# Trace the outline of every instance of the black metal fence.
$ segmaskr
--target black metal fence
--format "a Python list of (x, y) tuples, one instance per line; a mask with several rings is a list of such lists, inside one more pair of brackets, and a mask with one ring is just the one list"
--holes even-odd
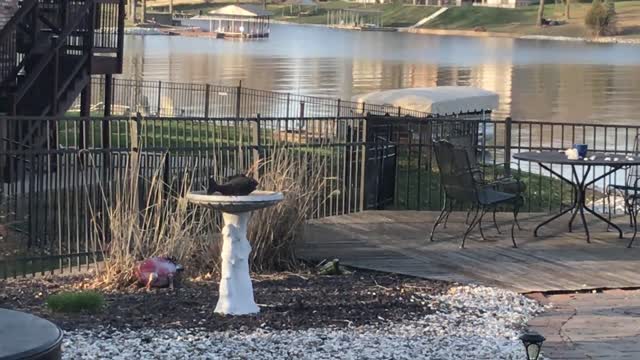
[[(571, 147), (575, 143), (587, 143), (591, 151), (614, 153), (620, 155), (632, 154), (640, 126), (489, 120), (486, 113), (439, 117), (399, 108), (233, 87), (119, 80), (111, 82), (109, 96), (105, 96), (103, 79), (94, 84), (92, 114), (103, 114), (105, 102), (113, 116), (86, 118), (0, 118), (0, 278), (87, 266), (95, 258), (97, 245), (90, 240), (97, 209), (106, 207), (102, 193), (121, 177), (133, 152), (140, 158), (142, 177), (149, 178), (162, 167), (163, 182), (170, 184), (189, 168), (197, 184), (203, 185), (209, 173), (225, 176), (243, 171), (258, 159), (268, 159), (273, 149), (284, 146), (295, 155), (298, 165), (319, 173), (328, 185), (319, 192), (311, 217), (321, 217), (379, 208), (434, 210), (441, 208), (443, 197), (432, 146), (434, 140), (454, 133), (472, 136), (483, 163), (494, 173), (518, 172), (527, 185), (526, 211), (553, 211), (570, 202), (574, 192), (567, 184), (550, 176), (535, 164), (521, 163), (504, 166), (518, 152), (537, 150), (558, 151)], [(598, 181), (590, 190), (588, 202), (603, 211), (606, 185), (624, 183), (628, 169)], [(553, 166), (556, 172), (569, 175), (569, 167)], [(589, 178), (594, 179), (602, 173), (602, 169), (594, 169)]]
[[(96, 77), (92, 83), (92, 113), (102, 117), (105, 104), (111, 104), (110, 115), (119, 115), (128, 116), (140, 113), (144, 116), (216, 118), (230, 118), (273, 117), (290, 118), (363, 116), (368, 113), (382, 115), (387, 114), (401, 116), (427, 117), (428, 113), (386, 105), (366, 104), (332, 98), (308, 96), (245, 88), (241, 83), (237, 86), (228, 86), (152, 81), (145, 81), (115, 78), (110, 82), (110, 86), (105, 87), (105, 77)], [(77, 100), (75, 108), (79, 110), (79, 100)], [(105, 88), (110, 90), (106, 95)]]
[[(378, 208), (436, 210), (440, 208), (443, 198), (432, 148), (434, 139), (455, 134), (472, 135), (483, 163), (491, 165), (494, 172), (518, 172), (527, 185), (526, 210), (538, 212), (552, 211), (570, 203), (573, 192), (568, 185), (552, 177), (534, 164), (520, 163), (504, 166), (514, 153), (533, 150), (558, 151), (571, 147), (575, 143), (587, 143), (591, 151), (634, 156), (635, 139), (640, 133), (640, 126), (561, 124), (547, 122), (493, 121), (455, 117), (391, 117), (379, 116), (359, 117), (258, 117), (246, 118), (160, 117), (136, 115), (99, 118), (0, 118), (0, 165), (2, 186), (0, 196), (0, 278), (62, 269), (67, 270), (87, 266), (94, 258), (98, 245), (92, 242), (97, 209), (105, 208), (103, 192), (109, 190), (125, 168), (133, 152), (141, 159), (140, 178), (149, 179), (161, 169), (163, 183), (172, 184), (186, 169), (190, 170), (197, 186), (203, 186), (208, 175), (226, 176), (243, 171), (258, 159), (267, 159), (275, 148), (284, 147), (294, 155), (298, 165), (319, 173), (327, 184), (318, 194), (311, 217), (322, 217)], [(601, 202), (608, 183), (624, 183), (628, 170), (621, 171), (594, 184), (588, 198), (599, 211), (607, 210)], [(568, 175), (569, 167), (553, 166), (556, 172)], [(602, 169), (593, 169), (590, 180), (602, 174)], [(322, 167), (309, 167), (320, 162)]]
[[(475, 121), (478, 134), (477, 139), (479, 158), (494, 174), (503, 174), (507, 171), (520, 175), (526, 185), (526, 205), (523, 211), (536, 212), (547, 212), (557, 210), (571, 203), (574, 194), (570, 186), (533, 163), (514, 161), (512, 157), (515, 153), (531, 151), (563, 151), (578, 143), (587, 144), (590, 152), (609, 153), (612, 157), (629, 155), (636, 156), (636, 140), (640, 134), (640, 126), (616, 125), (589, 125), (573, 123), (532, 122), (507, 119), (503, 121)], [(396, 209), (433, 210), (439, 209), (442, 194), (429, 139), (444, 134), (437, 129), (440, 122), (437, 118), (423, 120), (407, 118), (396, 118), (386, 126), (390, 143), (394, 144), (393, 152), (397, 154), (397, 159), (394, 163), (394, 201), (389, 205)], [(617, 193), (607, 199), (606, 193), (608, 184), (624, 184), (632, 169), (623, 169), (593, 184), (587, 200), (599, 212), (619, 213), (623, 211), (620, 197)], [(551, 169), (571, 179), (571, 166), (553, 164)], [(587, 178), (587, 183), (602, 175), (605, 169), (594, 167)], [(608, 209), (606, 199), (610, 201), (612, 208)]]
[(222, 177), (244, 172), (259, 159), (268, 162), (271, 155), (277, 149), (288, 152), (293, 164), (313, 172), (323, 180), (308, 217), (319, 217), (349, 213), (363, 209), (362, 174), (364, 170), (365, 119), (359, 117), (286, 119), (282, 118), (221, 118), (217, 119), (137, 117), (80, 118), (0, 118), (0, 164), (2, 183), (0, 195), (0, 223), (4, 234), (0, 244), (0, 278), (22, 274), (31, 274), (58, 269), (64, 270), (88, 266), (98, 249), (92, 233), (102, 216), (117, 182), (127, 170), (133, 154), (140, 160), (139, 177), (146, 183), (159, 174), (163, 183), (169, 186), (188, 171), (194, 187), (204, 187), (210, 174)]

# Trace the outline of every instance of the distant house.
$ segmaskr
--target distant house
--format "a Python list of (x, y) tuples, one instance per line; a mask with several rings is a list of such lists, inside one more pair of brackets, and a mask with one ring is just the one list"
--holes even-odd
[(272, 13), (255, 5), (241, 4), (236, 5), (229, 5), (216, 10), (212, 10), (206, 15), (199, 15), (182, 21), (183, 25), (197, 26), (206, 31), (216, 33), (218, 37), (230, 37), (257, 38), (268, 37), (270, 32), (270, 19)]
[(537, 0), (476, 0), (473, 2), (473, 6), (495, 7), (500, 8), (516, 8), (531, 5), (538, 2)]
[(390, 3), (393, 1), (389, 0), (352, 0), (351, 2), (357, 3), (370, 4), (381, 4)]
[(450, 6), (448, 7), (455, 6), (461, 6), (464, 4), (471, 4), (471, 0), (464, 0), (466, 1), (460, 0), (413, 0), (413, 4), (415, 5), (438, 6)]
[(507, 8), (516, 8), (537, 3), (538, 0), (411, 0), (414, 5), (439, 6), (465, 6), (469, 5), (486, 7)]

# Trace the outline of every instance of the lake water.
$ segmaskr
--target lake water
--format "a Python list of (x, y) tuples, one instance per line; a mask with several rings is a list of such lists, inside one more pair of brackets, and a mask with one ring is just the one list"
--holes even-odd
[(261, 89), (347, 99), (358, 94), (381, 89), (451, 85), (472, 85), (500, 93), (500, 106), (493, 118), (501, 119), (507, 116), (520, 120), (541, 120), (559, 122), (640, 124), (640, 46), (491, 38), (444, 37), (382, 32), (359, 32), (308, 26), (273, 25), (270, 39), (244, 41), (201, 38), (154, 36), (126, 36), (124, 76), (137, 79), (236, 85), (241, 79), (244, 86)]

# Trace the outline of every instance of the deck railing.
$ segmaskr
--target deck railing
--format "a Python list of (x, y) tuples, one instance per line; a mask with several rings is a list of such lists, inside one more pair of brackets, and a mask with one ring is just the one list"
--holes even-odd
[[(514, 161), (513, 155), (520, 152), (533, 151), (560, 151), (570, 148), (577, 143), (583, 143), (589, 145), (589, 151), (622, 155), (635, 155), (636, 138), (640, 135), (640, 126), (631, 125), (564, 123), (520, 121), (509, 119), (504, 120), (478, 121), (478, 150), (482, 162), (486, 165), (495, 165), (487, 168), (498, 175), (504, 175), (507, 171), (514, 175), (519, 174), (527, 185), (525, 211), (534, 212), (544, 212), (557, 210), (571, 203), (573, 192), (569, 185), (554, 177), (534, 163)], [(409, 119), (396, 118), (393, 125), (394, 142), (400, 160), (395, 171), (395, 193), (393, 206), (398, 209), (435, 210), (440, 207), (442, 194), (437, 175), (437, 167), (434, 161), (430, 143), (423, 140), (434, 132), (428, 122)], [(610, 210), (614, 213), (621, 212), (620, 197), (616, 194), (607, 199), (606, 192), (609, 184), (624, 184), (631, 169), (623, 169), (593, 184), (586, 200), (600, 212), (607, 212), (607, 201), (615, 205)], [(571, 167), (564, 165), (552, 165), (551, 169), (571, 179)], [(603, 173), (604, 168), (594, 167), (587, 178), (587, 182), (591, 181)], [(510, 163), (508, 167), (502, 166), (506, 162)]]

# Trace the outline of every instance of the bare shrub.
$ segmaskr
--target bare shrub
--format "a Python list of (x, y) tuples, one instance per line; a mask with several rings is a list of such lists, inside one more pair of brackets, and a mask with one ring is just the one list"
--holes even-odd
[[(285, 147), (276, 147), (272, 151), (268, 160), (260, 166), (260, 188), (267, 190), (282, 192), (284, 196), (284, 200), (275, 206), (257, 211), (253, 216), (249, 224), (248, 235), (253, 249), (251, 258), (252, 270), (257, 271), (292, 269), (300, 265), (295, 256), (295, 250), (296, 242), (301, 235), (303, 225), (306, 219), (313, 216), (321, 204), (326, 200), (320, 197), (328, 183), (327, 179), (322, 176), (326, 161), (323, 157), (316, 156), (311, 159), (307, 156), (300, 157)], [(322, 153), (323, 148), (313, 150)]]
[[(157, 166), (152, 175), (146, 178), (142, 175), (140, 155), (137, 151), (131, 151), (128, 155), (126, 163), (122, 165), (108, 190), (101, 187), (102, 200), (107, 206), (103, 209), (92, 208), (93, 238), (98, 247), (104, 254), (104, 260), (98, 271), (97, 286), (118, 288), (130, 285), (135, 281), (133, 271), (137, 262), (143, 259), (156, 256), (171, 256), (188, 269), (196, 270), (189, 266), (203, 245), (196, 241), (209, 238), (204, 234), (209, 232), (210, 224), (202, 210), (189, 205), (186, 199), (179, 195), (187, 192), (190, 186), (188, 180), (181, 182), (179, 191), (166, 191), (170, 188), (163, 179), (163, 165)], [(164, 157), (158, 163), (165, 164)]]
[[(213, 211), (190, 205), (182, 194), (189, 192), (191, 185), (189, 179), (182, 181), (179, 189), (168, 190), (176, 185), (167, 186), (162, 176), (164, 171), (163, 165), (157, 166), (150, 177), (142, 177), (140, 156), (138, 152), (130, 151), (126, 164), (121, 166), (108, 189), (101, 189), (103, 201), (108, 205), (104, 210), (92, 208), (94, 242), (104, 253), (104, 261), (98, 272), (98, 277), (94, 286), (110, 288), (120, 288), (128, 286), (135, 282), (133, 270), (137, 262), (145, 258), (156, 256), (171, 256), (184, 265), (188, 274), (193, 276), (216, 272), (220, 264), (220, 251), (222, 239), (219, 233), (220, 218)], [(315, 148), (313, 153), (301, 150), (293, 150), (284, 146), (271, 148), (265, 152), (265, 160), (258, 163), (253, 170), (260, 183), (259, 189), (282, 192), (285, 199), (277, 205), (255, 212), (249, 224), (248, 235), (253, 251), (250, 259), (252, 271), (260, 272), (293, 269), (301, 265), (295, 255), (295, 245), (301, 234), (304, 221), (315, 214), (325, 201), (320, 194), (336, 195), (328, 188), (329, 180), (322, 175), (325, 171), (327, 152), (321, 147)]]
[[(274, 206), (254, 212), (249, 224), (247, 236), (250, 242), (252, 249), (250, 261), (251, 270), (255, 272), (266, 272), (298, 269), (304, 265), (296, 258), (295, 249), (296, 243), (302, 234), (302, 227), (306, 219), (313, 217), (318, 208), (323, 205), (326, 200), (319, 195), (325, 193), (325, 187), (329, 186), (329, 180), (322, 175), (327, 162), (321, 155), (312, 156), (307, 151), (302, 156), (300, 152), (283, 146), (277, 146), (269, 150), (265, 160), (261, 161), (256, 168), (253, 175), (259, 178), (259, 189), (284, 193), (284, 200)], [(219, 269), (220, 263), (221, 238), (206, 250), (215, 257), (215, 270)], [(325, 149), (319, 148), (315, 150), (316, 154), (323, 153)], [(332, 196), (331, 191), (326, 191)]]

